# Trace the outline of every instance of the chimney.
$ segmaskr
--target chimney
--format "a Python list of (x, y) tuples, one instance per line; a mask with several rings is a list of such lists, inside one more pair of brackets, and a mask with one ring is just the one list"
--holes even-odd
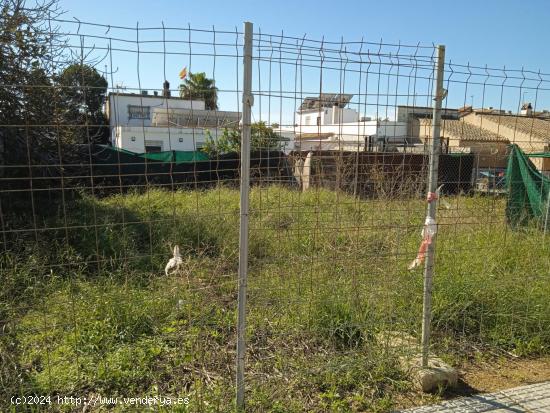
[(340, 122), (340, 108), (338, 104), (339, 103), (335, 103), (332, 108), (332, 123), (333, 125), (341, 123)]
[(163, 89), (162, 96), (167, 98), (170, 97), (171, 97), (170, 86), (170, 84), (166, 79), (163, 83)]
[(526, 102), (528, 103), (524, 103), (521, 108), (520, 114), (524, 116), (532, 116), (532, 106), (530, 102)]

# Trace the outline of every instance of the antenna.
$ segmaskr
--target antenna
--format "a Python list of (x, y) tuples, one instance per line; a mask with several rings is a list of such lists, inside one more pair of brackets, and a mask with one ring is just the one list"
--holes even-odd
[(116, 82), (114, 88), (116, 93), (120, 93), (122, 91), (126, 89), (127, 88), (123, 85), (123, 81)]

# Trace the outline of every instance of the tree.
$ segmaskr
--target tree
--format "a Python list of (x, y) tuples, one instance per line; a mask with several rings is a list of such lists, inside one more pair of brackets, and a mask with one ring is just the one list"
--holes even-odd
[[(14, 165), (60, 163), (59, 155), (64, 156), (63, 163), (72, 163), (76, 151), (66, 146), (76, 143), (106, 142), (108, 129), (104, 127), (105, 119), (102, 110), (108, 83), (95, 69), (81, 62), (75, 64), (71, 61), (67, 62), (67, 40), (60, 32), (58, 26), (51, 26), (51, 21), (61, 14), (56, 0), (49, 0), (32, 2), (24, 0), (5, 0), (0, 5), (0, 92), (0, 150), (1, 162)], [(60, 73), (59, 68), (69, 64)]]
[(199, 73), (189, 73), (189, 75), (179, 87), (180, 97), (186, 99), (204, 99), (206, 109), (213, 110), (218, 109), (217, 100), (217, 88), (213, 79), (208, 79), (203, 71)]
[(106, 143), (108, 136), (108, 129), (106, 125), (106, 120), (103, 110), (108, 84), (105, 78), (94, 68), (83, 63), (73, 63), (64, 69), (56, 78), (59, 89), (59, 96), (60, 122), (64, 127), (64, 131), (67, 136), (67, 140), (73, 143)]
[[(234, 152), (240, 152), (241, 133), (241, 129), (226, 129), (217, 138), (212, 136), (209, 131), (207, 140), (202, 150), (211, 156), (215, 156), (219, 154)], [(274, 132), (272, 128), (267, 126), (265, 122), (258, 122), (251, 125), (251, 150), (281, 150), (281, 138), (278, 134)]]
[(56, 0), (42, 1), (29, 6), (25, 0), (10, 0), (1, 2), (0, 17), (0, 89), (0, 142), (2, 163), (23, 165), (30, 162), (37, 163), (49, 160), (55, 147), (55, 132), (51, 126), (54, 106), (54, 96), (51, 78), (54, 70), (54, 65), (63, 49), (58, 28), (49, 26), (48, 21), (60, 14)]
[[(2, 208), (28, 210), (28, 204), (39, 197), (54, 201), (59, 194), (60, 175), (74, 180), (70, 185), (66, 179), (63, 184), (75, 187), (86, 174), (87, 151), (74, 143), (92, 143), (104, 141), (108, 131), (102, 111), (107, 84), (97, 71), (81, 61), (75, 64), (66, 38), (52, 22), (60, 15), (57, 0), (5, 0), (0, 3), (0, 86), (0, 164), (11, 166), (0, 170), (3, 175), (0, 181), (0, 201)], [(47, 208), (38, 208), (40, 214), (54, 211)], [(74, 165), (82, 165), (83, 170), (78, 170)], [(49, 189), (42, 192), (36, 189)]]

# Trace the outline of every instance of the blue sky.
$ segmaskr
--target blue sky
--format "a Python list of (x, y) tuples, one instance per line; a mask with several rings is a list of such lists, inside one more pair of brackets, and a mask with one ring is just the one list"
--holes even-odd
[[(526, 69), (550, 73), (550, 55), (547, 47), (550, 36), (550, 4), (543, 0), (458, 1), (454, 2), (411, 0), (385, 1), (220, 1), (216, 0), (187, 2), (171, 0), (153, 2), (141, 0), (121, 1), (96, 0), (92, 2), (77, 0), (61, 0), (61, 7), (66, 10), (65, 18), (76, 17), (80, 20), (113, 25), (149, 27), (191, 27), (195, 29), (241, 30), (243, 20), (254, 22), (256, 32), (279, 34), (316, 39), (355, 41), (364, 41), (411, 44), (446, 44), (448, 61), (484, 67)], [(168, 45), (170, 51), (182, 50), (180, 57), (176, 54), (160, 61), (157, 56), (141, 56), (138, 67), (135, 53), (112, 53), (113, 69), (117, 71), (107, 80), (137, 89), (159, 87), (165, 73), (173, 88), (177, 87), (179, 70), (186, 65), (193, 71), (203, 71), (215, 76), (218, 87), (228, 92), (220, 95), (221, 109), (234, 109), (238, 101), (235, 80), (241, 75), (236, 72), (237, 59), (192, 57), (190, 62), (182, 45)], [(546, 90), (535, 91), (537, 82), (506, 82), (506, 88), (499, 87), (503, 80), (496, 75), (483, 90), (481, 77), (466, 88), (462, 87), (459, 76), (453, 79), (457, 82), (449, 93), (449, 106), (474, 102), (474, 106), (491, 106), (515, 110), (522, 100), (538, 100), (539, 105), (550, 106)], [(254, 77), (258, 87), (265, 91), (271, 79), (270, 89), (273, 93), (277, 82), (283, 90), (319, 91), (319, 74), (305, 71), (298, 77), (291, 67), (285, 68), (282, 80), (273, 73), (268, 75), (268, 65), (256, 69), (264, 75)], [(361, 91), (363, 84), (374, 81), (348, 75), (347, 85), (342, 87), (341, 71), (335, 70), (333, 74), (323, 72), (323, 91)], [(363, 96), (363, 110), (359, 98), (358, 109), (372, 116), (373, 110), (384, 113), (392, 103), (393, 95), (401, 95), (403, 82), (398, 86), (387, 83), (385, 92), (379, 92), (384, 98), (366, 104)], [(255, 114), (259, 117), (277, 117), (296, 102), (277, 103), (273, 98), (261, 101), (264, 107)], [(162, 38), (162, 31), (141, 34), (141, 40)], [(166, 35), (172, 39), (187, 36), (184, 32), (174, 32)], [(209, 41), (207, 35), (194, 34), (193, 41)], [(135, 41), (135, 33), (127, 31), (121, 36)], [(102, 42), (86, 38), (84, 42), (98, 46)], [(429, 84), (419, 84), (419, 88), (429, 91)], [(422, 104), (408, 99), (395, 102)], [(81, 33), (93, 33), (92, 28), (81, 29)], [(385, 83), (386, 79), (379, 78), (372, 84)], [(196, 47), (192, 53), (200, 55), (200, 47)], [(108, 63), (107, 59), (98, 64), (98, 68)], [(544, 81), (539, 89), (550, 87)], [(69, 30), (75, 31), (74, 25), (68, 25)], [(148, 46), (144, 45), (140, 50), (144, 53)], [(114, 29), (107, 36), (116, 36)]]

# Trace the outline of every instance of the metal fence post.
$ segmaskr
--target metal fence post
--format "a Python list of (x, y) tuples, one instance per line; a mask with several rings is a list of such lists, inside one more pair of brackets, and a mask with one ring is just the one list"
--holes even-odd
[(251, 108), (253, 104), (252, 87), (252, 56), (253, 24), (245, 21), (244, 26), (243, 68), (242, 121), (241, 148), (240, 191), (240, 221), (239, 254), (238, 297), (237, 355), (236, 366), (236, 406), (238, 411), (244, 411), (244, 373), (245, 355), (246, 305), (248, 261), (249, 193), (251, 121)]
[(550, 188), (549, 191), (547, 195), (547, 204), (545, 217), (544, 230), (544, 235), (545, 237), (549, 228), (550, 207)]
[[(443, 86), (445, 51), (445, 45), (439, 45), (437, 48), (437, 63), (435, 68), (434, 97), (433, 115), (432, 138), (429, 160), (430, 159), (428, 185), (428, 194), (435, 194), (437, 189), (440, 147), (440, 137), (441, 115), (442, 102), (446, 95)], [(430, 333), (432, 313), (432, 286), (436, 235), (435, 233), (427, 248), (425, 264), (424, 277), (423, 313), (422, 332), (422, 367), (426, 368), (428, 363), (430, 340)], [(436, 213), (437, 199), (428, 196), (427, 219), (435, 221)]]

